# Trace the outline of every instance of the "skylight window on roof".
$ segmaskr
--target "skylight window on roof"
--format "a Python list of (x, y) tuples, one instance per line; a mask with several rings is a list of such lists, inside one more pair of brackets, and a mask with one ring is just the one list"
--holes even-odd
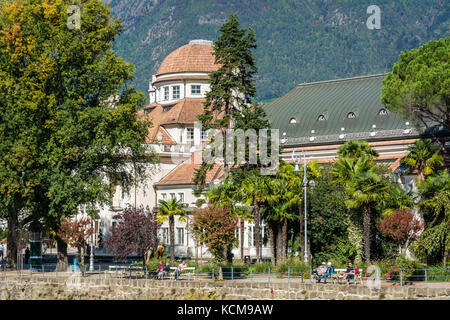
[(144, 110), (144, 114), (148, 114), (152, 112), (154, 109), (155, 108), (147, 108), (145, 109)]
[(349, 112), (347, 115), (347, 119), (352, 119), (356, 118), (356, 114), (353, 112)]
[(386, 109), (383, 108), (379, 110), (378, 115), (383, 116), (384, 116), (388, 115), (388, 113)]
[(291, 119), (290, 117), (289, 124), (296, 124), (297, 122), (296, 118), (295, 117), (292, 117)]
[(326, 117), (322, 114), (318, 116), (320, 117), (317, 118), (317, 121), (326, 121)]

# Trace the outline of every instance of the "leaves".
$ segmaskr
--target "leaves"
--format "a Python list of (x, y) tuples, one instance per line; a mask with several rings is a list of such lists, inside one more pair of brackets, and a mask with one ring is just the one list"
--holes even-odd
[(402, 52), (398, 60), (394, 65), (392, 70), (383, 81), (383, 85), (381, 99), (388, 109), (410, 116), (420, 125), (424, 125), (428, 126), (437, 123), (450, 130), (450, 80), (450, 36), (436, 41), (431, 41), (416, 49), (408, 51)]
[(129, 255), (136, 252), (137, 253), (144, 257), (147, 252), (148, 251), (157, 247), (158, 243), (157, 233), (160, 227), (160, 224), (157, 220), (156, 213), (152, 212), (147, 206), (146, 208), (140, 207), (141, 208), (128, 207), (118, 216), (118, 224), (113, 227), (105, 243), (106, 247), (112, 251), (116, 260), (123, 260)]
[(236, 241), (234, 232), (237, 227), (238, 218), (230, 215), (228, 208), (218, 208), (208, 207), (194, 212), (193, 215), (192, 231), (196, 239), (207, 246), (214, 257), (214, 262), (219, 264), (225, 260), (224, 249), (231, 245), (233, 245)]
[[(70, 30), (67, 26), (67, 6), (74, 4), (68, 0), (15, 0), (1, 2), (0, 50), (0, 198), (2, 203), (14, 203), (19, 208), (25, 208), (37, 218), (44, 218), (46, 225), (56, 229), (62, 217), (75, 214), (82, 204), (89, 207), (108, 204), (110, 200), (110, 188), (108, 179), (118, 175), (124, 188), (141, 176), (146, 162), (151, 161), (151, 157), (145, 157), (145, 137), (150, 123), (141, 121), (136, 114), (146, 97), (126, 84), (133, 78), (134, 66), (115, 56), (112, 47), (114, 39), (121, 31), (119, 20), (110, 18), (110, 9), (97, 0), (88, 0), (83, 2), (81, 30)], [(134, 163), (132, 171), (127, 168), (130, 161)]]
[(403, 246), (411, 241), (416, 240), (418, 235), (424, 228), (424, 224), (419, 220), (415, 216), (414, 212), (410, 210), (401, 210), (396, 210), (393, 214), (385, 216), (383, 218), (378, 226), (379, 230), (387, 234), (393, 238), (398, 245)]
[(64, 219), (59, 226), (59, 230), (57, 234), (63, 241), (69, 245), (74, 247), (79, 248), (83, 247), (87, 242), (88, 238), (94, 233), (94, 228), (91, 227), (91, 220), (88, 218), (83, 218), (79, 220), (74, 220)]

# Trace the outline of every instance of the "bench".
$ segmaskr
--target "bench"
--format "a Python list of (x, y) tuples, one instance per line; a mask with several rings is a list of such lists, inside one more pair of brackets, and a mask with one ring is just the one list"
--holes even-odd
[[(332, 279), (337, 281), (339, 284), (341, 280), (345, 280), (347, 271), (347, 269), (335, 269), (335, 273), (333, 274)], [(363, 269), (359, 269), (359, 270), (356, 276), (356, 281), (360, 281), (361, 285), (362, 283), (362, 277)], [(353, 279), (349, 281), (354, 281), (354, 279)]]
[[(180, 280), (181, 276), (186, 275), (189, 279), (195, 275), (195, 267), (185, 267), (184, 270), (179, 277)], [(175, 280), (176, 280), (176, 273), (177, 267), (170, 267), (171, 272), (170, 273), (169, 278)], [(192, 272), (189, 272), (190, 271)]]
[(130, 270), (131, 271), (135, 271), (139, 270), (143, 271), (145, 267), (141, 266), (124, 266), (110, 265), (108, 271), (108, 273), (122, 276), (129, 275)]

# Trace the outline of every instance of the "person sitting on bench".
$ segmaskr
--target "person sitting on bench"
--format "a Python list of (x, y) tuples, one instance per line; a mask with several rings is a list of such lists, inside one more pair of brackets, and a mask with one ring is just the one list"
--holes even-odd
[(186, 264), (184, 260), (183, 259), (182, 263), (180, 263), (176, 271), (176, 280), (178, 280), (181, 274), (184, 270), (186, 266)]
[(163, 270), (165, 266), (162, 262), (163, 261), (160, 261), (157, 269), (155, 273), (156, 278), (160, 280), (162, 275), (164, 271)]
[(164, 278), (164, 276), (170, 274), (170, 264), (171, 263), (167, 262), (162, 271), (162, 278)]
[(357, 265), (353, 266), (352, 263), (349, 262), (348, 265), (346, 272), (346, 279), (348, 282), (348, 283), (358, 274), (359, 270), (357, 267)]
[(327, 278), (328, 276), (332, 276), (334, 273), (334, 267), (333, 267), (331, 262), (328, 262), (328, 268), (327, 268), (325, 273), (324, 274), (319, 276), (317, 282), (318, 283), (320, 283), (321, 279), (324, 279), (324, 283), (326, 284)]
[(317, 268), (313, 270), (312, 274), (315, 275), (319, 276), (323, 275), (326, 271), (327, 270), (326, 265), (326, 263), (324, 262), (322, 262), (321, 266), (320, 266)]

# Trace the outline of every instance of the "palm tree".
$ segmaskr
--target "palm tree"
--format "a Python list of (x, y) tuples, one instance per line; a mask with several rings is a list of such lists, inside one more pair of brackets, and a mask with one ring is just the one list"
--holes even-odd
[(355, 161), (341, 156), (336, 163), (332, 173), (336, 177), (335, 181), (343, 185), (350, 198), (344, 202), (349, 209), (361, 208), (363, 219), (364, 253), (366, 262), (370, 264), (370, 243), (371, 235), (370, 233), (372, 209), (374, 204), (384, 199), (385, 193), (387, 185), (378, 172), (378, 168), (373, 161), (367, 156), (363, 155)]
[(407, 191), (398, 184), (396, 183), (389, 183), (386, 191), (385, 198), (383, 199), (385, 203), (384, 207), (388, 209), (383, 210), (383, 216), (392, 214), (396, 211), (400, 209), (401, 210), (407, 210), (411, 209), (414, 205), (414, 201), (412, 191)]
[(342, 146), (338, 149), (337, 153), (339, 157), (345, 157), (350, 159), (355, 160), (364, 155), (372, 159), (378, 157), (378, 152), (373, 149), (369, 146), (368, 141), (360, 140), (349, 140)]
[(261, 237), (260, 222), (261, 224), (260, 207), (265, 200), (267, 193), (267, 183), (268, 178), (264, 176), (261, 176), (256, 173), (254, 173), (245, 178), (242, 182), (241, 186), (238, 191), (237, 196), (240, 201), (246, 206), (253, 206), (253, 217), (255, 225), (255, 240), (256, 252), (257, 260), (260, 261), (261, 255), (260, 249), (261, 241)]
[[(278, 175), (269, 180), (266, 201), (265, 220), (269, 221), (269, 233), (272, 250), (272, 263), (277, 264), (283, 261), (287, 258), (287, 254), (286, 250), (287, 244), (287, 238), (288, 220), (292, 220), (296, 219), (296, 215), (292, 214), (290, 198), (291, 194), (288, 188), (287, 180)], [(277, 235), (275, 239), (275, 229)]]
[(160, 222), (168, 220), (169, 222), (170, 246), (170, 257), (171, 261), (175, 261), (175, 241), (174, 228), (175, 216), (178, 215), (179, 217), (179, 221), (186, 222), (185, 218), (186, 212), (183, 208), (183, 204), (181, 199), (177, 200), (175, 198), (168, 200), (159, 200), (160, 205), (158, 207), (158, 217), (157, 221)]
[(432, 174), (435, 168), (439, 166), (443, 165), (443, 157), (439, 153), (440, 149), (439, 145), (435, 143), (430, 139), (416, 141), (414, 145), (408, 147), (409, 153), (403, 160), (403, 163), (409, 167), (407, 171), (417, 170), (418, 174), (418, 181), (421, 182), (425, 180), (425, 176)]

